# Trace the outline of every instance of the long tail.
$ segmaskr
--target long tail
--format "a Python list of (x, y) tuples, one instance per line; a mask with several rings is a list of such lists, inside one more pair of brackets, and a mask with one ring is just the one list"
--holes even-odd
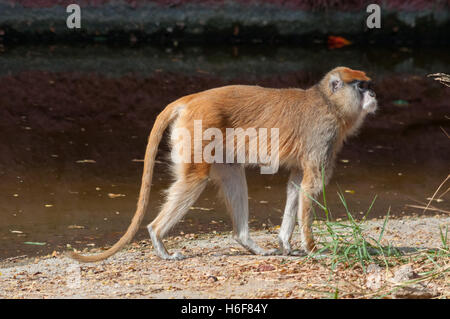
[(84, 256), (74, 252), (69, 252), (69, 256), (74, 259), (81, 262), (94, 262), (106, 259), (114, 254), (128, 244), (137, 232), (145, 214), (148, 208), (153, 171), (155, 159), (161, 139), (165, 130), (175, 117), (177, 112), (174, 112), (175, 101), (174, 103), (168, 105), (157, 117), (149, 137), (145, 155), (141, 187), (136, 212), (125, 234), (111, 247), (100, 254)]

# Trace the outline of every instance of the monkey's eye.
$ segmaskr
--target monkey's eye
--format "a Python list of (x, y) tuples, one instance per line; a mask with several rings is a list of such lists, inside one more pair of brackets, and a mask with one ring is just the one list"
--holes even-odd
[(365, 90), (367, 88), (366, 85), (367, 82), (363, 81), (359, 81), (361, 82), (358, 82), (358, 88), (361, 89)]
[(362, 91), (370, 90), (372, 85), (372, 82), (370, 81), (358, 81), (357, 84), (357, 88)]
[(361, 91), (362, 87), (362, 81), (355, 80), (349, 83), (357, 89), (360, 89)]

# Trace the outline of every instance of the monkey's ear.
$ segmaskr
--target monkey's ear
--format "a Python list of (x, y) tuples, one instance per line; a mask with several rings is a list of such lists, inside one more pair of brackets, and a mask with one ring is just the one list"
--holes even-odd
[(339, 89), (343, 87), (343, 82), (340, 78), (340, 77), (336, 75), (332, 75), (330, 78), (329, 82), (330, 88), (332, 92), (333, 93), (337, 91)]

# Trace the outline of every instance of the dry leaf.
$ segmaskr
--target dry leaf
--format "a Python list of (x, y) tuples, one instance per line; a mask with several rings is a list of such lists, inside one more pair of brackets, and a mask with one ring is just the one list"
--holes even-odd
[(192, 206), (188, 209), (192, 210), (196, 210), (209, 211), (213, 210), (213, 208), (197, 207)]
[(127, 195), (123, 194), (120, 194), (108, 193), (108, 197), (111, 198), (125, 197)]
[(82, 229), (86, 228), (84, 226), (76, 225), (70, 225), (69, 224), (68, 229)]

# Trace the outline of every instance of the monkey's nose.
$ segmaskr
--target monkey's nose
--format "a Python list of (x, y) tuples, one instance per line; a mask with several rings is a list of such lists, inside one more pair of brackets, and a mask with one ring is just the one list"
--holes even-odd
[(375, 97), (376, 95), (374, 91), (369, 91), (369, 95), (372, 97)]

